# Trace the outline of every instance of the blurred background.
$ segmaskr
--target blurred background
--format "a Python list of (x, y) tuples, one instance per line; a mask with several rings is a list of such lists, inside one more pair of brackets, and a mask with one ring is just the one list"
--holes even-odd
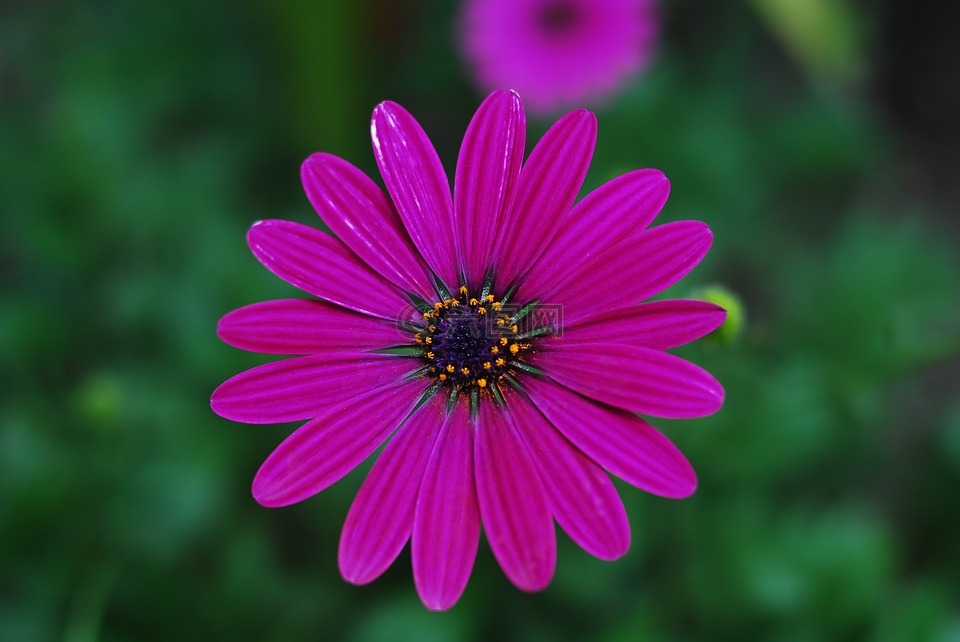
[[(267, 359), (229, 348), (214, 336), (218, 317), (246, 303), (295, 295), (250, 256), (243, 237), (254, 219), (273, 217), (319, 224), (299, 186), (299, 163), (312, 151), (335, 152), (376, 176), (368, 135), (369, 114), (377, 101), (396, 99), (421, 121), (451, 172), (463, 131), (481, 98), (455, 45), (456, 2), (437, 0), (163, 2), (7, 0), (0, 13), (0, 640), (488, 640), (960, 640), (960, 359), (960, 40), (935, 1), (756, 0), (740, 3), (682, 0), (662, 2), (658, 51), (647, 72), (598, 108), (599, 143), (585, 190), (635, 167), (658, 167), (672, 179), (672, 196), (658, 222), (696, 217), (714, 228), (711, 256), (668, 295), (682, 297), (714, 283), (741, 298), (746, 317), (738, 339), (711, 338), (677, 352), (711, 370), (727, 388), (727, 406), (713, 418), (657, 423), (688, 455), (701, 477), (697, 495), (678, 503), (621, 486), (633, 529), (632, 550), (615, 564), (592, 559), (561, 534), (557, 578), (542, 594), (525, 595), (508, 584), (484, 542), (466, 595), (448, 614), (427, 613), (415, 595), (407, 551), (383, 578), (362, 589), (342, 582), (336, 567), (337, 538), (363, 469), (297, 507), (269, 511), (254, 503), (248, 487), (261, 461), (294, 427), (233, 425), (209, 411), (209, 394), (223, 379)], [(532, 142), (551, 122), (530, 117)]]

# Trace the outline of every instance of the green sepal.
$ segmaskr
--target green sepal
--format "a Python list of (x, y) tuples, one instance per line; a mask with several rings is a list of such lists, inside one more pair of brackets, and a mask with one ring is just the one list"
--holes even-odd
[(452, 413), (454, 409), (459, 395), (459, 391), (455, 388), (451, 388), (450, 395), (448, 400), (447, 409), (447, 414)]
[(432, 366), (428, 365), (417, 369), (411, 372), (404, 376), (404, 380), (409, 381), (413, 380), (422, 376), (429, 374)]
[(378, 354), (386, 354), (402, 356), (423, 356), (424, 350), (421, 346), (413, 345), (398, 345), (370, 351), (373, 353)]
[(471, 420), (475, 422), (477, 420), (479, 408), (479, 390), (475, 387), (471, 387), (470, 406), (470, 414)]
[(519, 334), (514, 338), (517, 340), (521, 340), (530, 338), (534, 338), (547, 335), (552, 334), (554, 330), (553, 326), (540, 326), (542, 327), (535, 328), (527, 332)]
[(503, 379), (512, 387), (518, 391), (522, 391), (522, 387), (520, 383), (510, 374), (508, 373), (503, 375)]
[(481, 292), (481, 301), (486, 299), (486, 298), (490, 293), (492, 288), (493, 278), (493, 270), (491, 269), (488, 273), (484, 281)]
[(506, 404), (499, 386), (499, 382), (494, 382), (489, 388), (493, 397), (495, 401), (499, 407), (504, 408)]
[(442, 385), (442, 382), (436, 381), (427, 388), (418, 400), (410, 412), (404, 420), (405, 422), (415, 412), (426, 403), (435, 395)]
[(397, 326), (401, 329), (413, 333), (423, 332), (426, 328), (425, 326), (419, 325), (409, 321), (398, 321)]
[(406, 295), (414, 305), (421, 313), (425, 312), (429, 312), (433, 310), (433, 306), (422, 298), (410, 292), (405, 292)]
[(453, 298), (442, 281), (433, 273), (432, 278), (434, 286), (438, 294), (442, 300), (445, 300)]
[(541, 376), (546, 374), (541, 370), (523, 362), (515, 361), (516, 362), (511, 362), (511, 366), (528, 373)]
[(539, 302), (539, 300), (536, 300), (529, 303), (519, 310), (510, 320), (510, 324), (514, 324), (521, 319), (531, 312), (536, 306)]

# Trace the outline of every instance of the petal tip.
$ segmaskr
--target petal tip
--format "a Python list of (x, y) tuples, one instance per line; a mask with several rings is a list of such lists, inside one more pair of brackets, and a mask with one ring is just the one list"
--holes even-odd
[(263, 235), (271, 228), (276, 226), (276, 221), (272, 219), (261, 219), (253, 222), (247, 232), (246, 237), (248, 244), (251, 248), (258, 244)]
[(598, 127), (598, 120), (594, 112), (582, 108), (570, 113), (576, 118), (576, 126), (580, 127), (584, 127), (595, 133)]
[(695, 474), (691, 473), (691, 476), (686, 484), (678, 486), (676, 490), (676, 494), (671, 497), (675, 499), (685, 499), (691, 497), (696, 492), (698, 485), (698, 481)]
[(268, 481), (258, 472), (254, 479), (251, 489), (251, 493), (255, 501), (262, 506), (266, 508), (276, 508), (285, 506), (295, 502), (286, 501)]
[(323, 171), (325, 165), (331, 161), (335, 157), (329, 154), (322, 152), (314, 152), (307, 157), (301, 164), (300, 171), (301, 182), (308, 193), (309, 198), (310, 184), (317, 179), (319, 174)]
[(696, 491), (698, 487), (698, 478), (694, 469), (690, 462), (684, 458), (683, 463), (685, 464), (671, 485), (669, 493), (662, 496), (672, 499), (682, 500), (691, 497)]
[(420, 596), (421, 601), (426, 608), (431, 611), (438, 612), (446, 611), (453, 607), (459, 599), (459, 595), (454, 596), (436, 595), (425, 595), (421, 593)]
[(525, 125), (525, 110), (522, 99), (518, 92), (512, 89), (506, 90), (501, 89), (494, 92), (486, 100), (495, 100), (503, 104), (504, 109), (510, 118), (518, 120)]
[(612, 562), (621, 558), (628, 553), (631, 545), (631, 539), (629, 530), (622, 541), (620, 541), (606, 549), (592, 550), (588, 552), (599, 559)]
[(231, 380), (229, 380), (219, 385), (211, 394), (210, 401), (210, 406), (214, 413), (223, 418), (231, 420), (231, 414), (226, 406), (224, 399), (225, 394), (224, 389)]
[(390, 100), (385, 100), (376, 105), (373, 111), (372, 119), (375, 124), (380, 119), (386, 119), (390, 121), (394, 121), (398, 115), (404, 115), (408, 113), (400, 104)]
[(342, 579), (348, 583), (357, 586), (368, 584), (375, 578), (371, 578), (366, 575), (355, 561), (348, 560), (344, 555), (341, 547), (341, 552), (338, 558), (338, 566)]

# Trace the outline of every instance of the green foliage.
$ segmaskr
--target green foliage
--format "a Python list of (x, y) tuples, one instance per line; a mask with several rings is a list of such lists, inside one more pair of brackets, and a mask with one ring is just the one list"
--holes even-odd
[[(633, 548), (612, 565), (587, 556), (561, 534), (558, 576), (546, 592), (529, 596), (510, 587), (484, 544), (466, 596), (450, 614), (427, 613), (413, 591), (407, 552), (385, 576), (365, 589), (344, 584), (336, 570), (336, 538), (363, 470), (298, 506), (272, 512), (253, 503), (248, 485), (259, 463), (291, 427), (234, 425), (209, 411), (208, 394), (223, 379), (264, 359), (221, 345), (214, 332), (219, 316), (245, 303), (295, 294), (248, 255), (243, 234), (255, 219), (275, 217), (318, 223), (299, 187), (299, 163), (310, 151), (332, 151), (372, 171), (366, 119), (377, 100), (399, 99), (421, 119), (451, 169), (463, 129), (476, 103), (452, 45), (453, 3), (167, 2), (21, 3), (0, 22), (0, 213), (0, 357), (0, 640), (487, 640), (948, 640), (960, 632), (957, 485), (960, 480), (960, 410), (956, 398), (960, 284), (955, 223), (921, 204), (897, 170), (903, 132), (886, 127), (867, 94), (825, 92), (779, 53), (784, 46), (806, 61), (815, 75), (864, 70), (843, 53), (875, 25), (820, 5), (820, 20), (834, 20), (831, 50), (814, 60), (816, 28), (783, 32), (786, 23), (765, 14), (774, 31), (746, 5), (721, 10), (713, 3), (665, 3), (666, 26), (659, 58), (646, 76), (599, 112), (600, 138), (589, 185), (635, 167), (658, 166), (671, 177), (673, 193), (661, 220), (701, 218), (715, 230), (715, 247), (705, 263), (670, 294), (682, 296), (709, 282), (737, 293), (748, 321), (736, 342), (703, 342), (677, 351), (717, 374), (729, 396), (723, 412), (697, 422), (656, 422), (689, 456), (700, 474), (700, 491), (690, 500), (674, 503), (621, 486), (633, 528)], [(531, 138), (548, 123), (531, 121)]]

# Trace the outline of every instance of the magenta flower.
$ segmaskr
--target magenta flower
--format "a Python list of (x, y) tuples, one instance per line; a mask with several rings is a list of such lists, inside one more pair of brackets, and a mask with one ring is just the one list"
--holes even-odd
[(556, 551), (554, 520), (586, 551), (605, 560), (625, 554), (631, 537), (625, 510), (607, 472), (654, 495), (688, 497), (696, 487), (694, 470), (674, 445), (635, 413), (672, 418), (700, 417), (715, 412), (723, 402), (722, 386), (704, 370), (664, 351), (705, 335), (723, 323), (724, 310), (707, 302), (676, 300), (639, 303), (679, 280), (705, 256), (713, 238), (704, 223), (685, 220), (646, 229), (666, 201), (669, 181), (657, 170), (637, 170), (610, 181), (573, 206), (591, 159), (596, 137), (596, 118), (585, 109), (569, 113), (552, 126), (522, 165), (526, 122), (518, 95), (498, 90), (483, 102), (467, 129), (458, 160), (453, 193), (433, 146), (411, 114), (390, 101), (376, 107), (372, 122), (373, 148), (389, 197), (358, 169), (338, 157), (316, 153), (303, 164), (302, 177), (308, 199), (340, 239), (308, 226), (281, 220), (258, 221), (247, 236), (254, 255), (279, 277), (319, 299), (290, 299), (253, 304), (225, 315), (217, 330), (223, 341), (259, 353), (305, 355), (260, 366), (229, 379), (213, 393), (212, 408), (223, 417), (252, 424), (308, 420), (269, 455), (254, 478), (253, 495), (263, 506), (285, 506), (312, 496), (342, 478), (392, 436), (364, 482), (348, 514), (340, 541), (339, 564), (344, 579), (362, 585), (384, 573), (410, 539), (415, 586), (426, 607), (439, 610), (452, 607), (464, 590), (475, 560), (482, 523), (493, 553), (508, 578), (523, 591), (544, 589), (554, 574)]
[(514, 88), (522, 94), (531, 109), (542, 112), (572, 105), (592, 104), (612, 94), (626, 82), (645, 68), (651, 56), (658, 29), (654, 0), (465, 0), (461, 17), (459, 42), (477, 83), (485, 89), (504, 86)]

